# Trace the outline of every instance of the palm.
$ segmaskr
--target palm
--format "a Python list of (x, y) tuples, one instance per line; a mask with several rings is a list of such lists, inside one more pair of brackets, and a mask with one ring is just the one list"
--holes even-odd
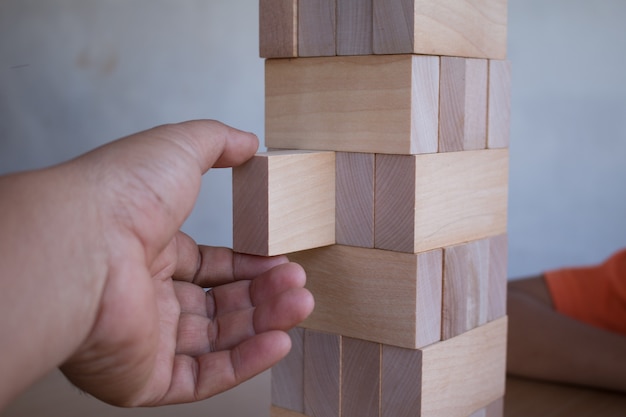
[[(225, 149), (220, 157), (210, 142), (197, 140), (195, 129), (206, 128), (205, 124), (187, 124), (183, 131), (178, 127), (143, 133), (84, 159), (90, 166), (101, 164), (119, 175), (105, 185), (110, 191), (102, 216), (113, 225), (106, 229), (110, 251), (108, 276), (101, 296), (99, 313), (88, 338), (61, 369), (76, 385), (99, 398), (117, 405), (157, 405), (192, 401), (205, 398), (232, 387), (273, 365), (289, 351), (290, 341), (284, 332), (304, 319), (313, 308), (312, 296), (303, 288), (305, 276), (300, 266), (287, 263), (286, 257), (264, 258), (234, 254), (225, 248), (200, 247), (187, 236), (177, 231), (192, 207), (199, 187), (200, 175), (212, 165), (226, 166), (243, 162), (255, 151), (236, 148), (250, 145), (234, 141), (235, 132), (226, 131), (234, 142), (222, 144)], [(168, 139), (177, 135), (187, 141), (185, 146)], [(201, 158), (189, 150), (205, 155)], [(221, 132), (224, 127), (212, 126)], [(121, 213), (116, 207), (125, 207)]]

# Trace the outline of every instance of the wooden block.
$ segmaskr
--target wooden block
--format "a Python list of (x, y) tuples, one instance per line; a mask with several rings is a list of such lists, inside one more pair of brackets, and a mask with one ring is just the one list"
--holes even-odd
[(307, 287), (317, 300), (315, 310), (302, 326), (306, 328), (335, 333), (354, 338), (410, 348), (417, 348), (440, 340), (441, 320), (442, 252), (438, 250), (416, 254), (409, 254), (337, 245), (291, 254), (289, 259), (302, 265), (307, 273)]
[(359, 56), (266, 61), (266, 147), (286, 149), (308, 149), (371, 153), (410, 154), (437, 152), (439, 97), (439, 57), (401, 55), (397, 56)]
[(485, 149), (487, 145), (487, 97), (488, 61), (483, 59), (471, 59), (451, 57), (441, 57), (440, 109), (439, 152)]
[(271, 394), (272, 404), (278, 407), (301, 413), (305, 412), (304, 411), (304, 329), (298, 327), (289, 331), (292, 343), (292, 347), (290, 353), (271, 369)]
[(309, 57), (332, 56), (336, 55), (336, 0), (299, 0), (298, 9), (298, 55), (302, 57)]
[(307, 330), (305, 331), (304, 366), (304, 387), (305, 415), (312, 417), (338, 417), (340, 412), (340, 387), (341, 353), (341, 336), (337, 335)]
[(373, 0), (373, 46), (375, 54), (396, 54), (409, 53), (466, 57), (504, 59), (506, 55), (507, 7), (507, 0)]
[(337, 0), (337, 55), (370, 55), (373, 53), (372, 42), (372, 0)]
[(260, 56), (264, 58), (295, 57), (298, 55), (297, 24), (297, 4), (298, 0), (259, 0), (259, 38)]
[(376, 155), (375, 238), (375, 248), (415, 253), (435, 248), (443, 247), (504, 233), (506, 229), (507, 210), (508, 151), (504, 149), (454, 152), (410, 156), (398, 155)]
[(507, 301), (507, 284), (508, 280), (507, 273), (507, 256), (508, 248), (507, 235), (503, 234), (489, 239), (489, 264), (488, 305), (487, 320), (492, 321), (497, 319), (506, 315)]
[(382, 417), (406, 417), (410, 416), (433, 417), (465, 417), (503, 397), (505, 386), (507, 319), (504, 317), (451, 339), (428, 346), (422, 349), (412, 350), (388, 346), (383, 346), (382, 359), (381, 404)]
[(373, 248), (374, 244), (374, 175), (375, 155), (359, 153), (336, 153), (336, 244)]
[(489, 277), (489, 257), (490, 253), (489, 238), (445, 248), (443, 252), (443, 294), (442, 317), (442, 340), (450, 339), (486, 323), (488, 315)]
[(333, 244), (335, 240), (335, 154), (331, 152), (278, 151), (258, 154), (242, 166), (233, 169), (233, 247), (235, 251), (244, 253), (269, 256)]
[(488, 148), (505, 148), (509, 146), (510, 138), (511, 84), (511, 63), (507, 61), (501, 61), (491, 60), (489, 63), (489, 88), (488, 111)]
[(308, 417), (303, 414), (287, 409), (285, 409), (272, 405), (270, 409), (270, 417)]
[(341, 417), (379, 417), (380, 405), (380, 384), (381, 344), (346, 337), (342, 337), (341, 404)]

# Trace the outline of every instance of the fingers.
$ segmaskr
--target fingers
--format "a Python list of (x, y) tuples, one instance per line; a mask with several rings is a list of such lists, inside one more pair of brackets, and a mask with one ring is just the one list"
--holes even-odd
[(197, 245), (193, 239), (180, 231), (175, 237), (175, 263), (173, 275), (174, 279), (193, 283), (206, 288), (214, 287), (239, 280), (250, 280), (279, 265), (287, 263), (288, 259), (284, 256), (268, 257), (257, 256), (235, 253), (230, 249), (226, 248)]
[(196, 120), (180, 123), (157, 127), (148, 132), (167, 138), (189, 152), (194, 157), (203, 173), (212, 167), (227, 167), (238, 166), (250, 158), (256, 151), (259, 145), (258, 138), (253, 134), (242, 131), (212, 120)]
[(194, 358), (184, 355), (176, 355), (174, 362), (172, 380), (169, 391), (161, 401), (161, 404), (170, 404), (202, 400), (234, 387), (274, 365), (287, 354), (291, 346), (291, 341), (286, 333), (278, 331), (273, 331), (254, 336), (231, 350), (210, 353)]
[(194, 356), (213, 351), (227, 349), (256, 334), (271, 330), (287, 330), (304, 320), (311, 312), (314, 304), (312, 295), (304, 288), (306, 277), (303, 268), (293, 262), (277, 266), (252, 280), (243, 280), (216, 287), (207, 293), (195, 284), (179, 281), (174, 283), (174, 288), (181, 307), (181, 315), (179, 320), (176, 352)]

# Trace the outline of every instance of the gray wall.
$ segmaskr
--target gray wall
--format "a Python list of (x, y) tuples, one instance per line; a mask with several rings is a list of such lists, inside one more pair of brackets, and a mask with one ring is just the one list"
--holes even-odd
[[(99, 0), (5, 0), (0, 3), (0, 173), (43, 166), (62, 161), (115, 138), (162, 123), (195, 118), (214, 118), (263, 135), (263, 64), (257, 53), (257, 0)], [(510, 251), (509, 276), (518, 277), (559, 266), (597, 262), (626, 244), (626, 28), (626, 2), (619, 0), (584, 1), (580, 0), (511, 0), (509, 4), (509, 58), (513, 63), (513, 84), (510, 207), (509, 215)], [(196, 209), (183, 229), (205, 244), (231, 245), (230, 172), (225, 170), (211, 172), (206, 180)], [(266, 389), (267, 374), (260, 386)]]

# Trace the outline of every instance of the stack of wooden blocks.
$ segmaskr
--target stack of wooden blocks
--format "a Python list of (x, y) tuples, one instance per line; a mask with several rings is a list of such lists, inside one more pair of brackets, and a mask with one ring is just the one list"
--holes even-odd
[(301, 264), (307, 272), (307, 286), (317, 299), (312, 316), (292, 332), (293, 351), (272, 370), (272, 417), (402, 417), (406, 416), (501, 417), (505, 380), (506, 329), (506, 229), (510, 92), (510, 65), (505, 61), (507, 0), (260, 0), (260, 52), (266, 60), (266, 144), (269, 150), (233, 171), (234, 250), (259, 255), (289, 254), (290, 259)]

